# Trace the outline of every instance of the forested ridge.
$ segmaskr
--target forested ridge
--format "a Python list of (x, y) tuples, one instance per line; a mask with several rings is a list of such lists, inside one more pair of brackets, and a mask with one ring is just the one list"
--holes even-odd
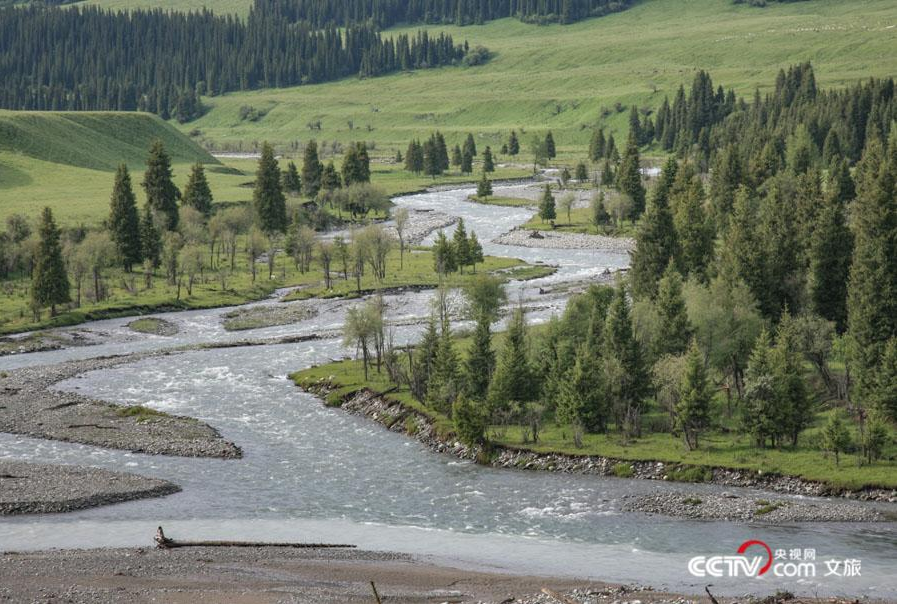
[(317, 27), (323, 27), (333, 24), (343, 26), (353, 23), (371, 21), (380, 27), (389, 27), (400, 23), (413, 24), (419, 23), (467, 25), (484, 23), (496, 19), (512, 17), (531, 23), (547, 23), (556, 22), (565, 24), (626, 9), (632, 4), (631, 0), (277, 0), (255, 0), (253, 11), (257, 13), (270, 13), (293, 22), (307, 22)]
[(57, 9), (31, 7), (0, 9), (0, 76), (5, 84), (0, 91), (0, 108), (24, 110), (143, 110), (189, 122), (201, 113), (199, 95), (214, 95), (232, 91), (316, 83), (354, 75), (368, 77), (396, 71), (451, 64), (464, 58), (466, 45), (456, 45), (450, 35), (429, 36), (426, 32), (385, 38), (372, 23), (354, 24), (339, 30), (331, 24), (321, 29), (305, 23), (289, 24), (269, 13), (253, 12), (245, 22), (233, 16), (217, 16), (207, 11), (186, 13), (154, 11), (111, 12), (92, 7)]

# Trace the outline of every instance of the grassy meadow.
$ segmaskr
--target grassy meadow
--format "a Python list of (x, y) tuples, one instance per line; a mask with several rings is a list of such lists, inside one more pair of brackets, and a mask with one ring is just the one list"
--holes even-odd
[[(426, 26), (430, 30), (445, 30), (460, 41), (487, 46), (494, 56), (486, 66), (438, 68), (369, 79), (354, 78), (312, 86), (234, 93), (205, 100), (211, 111), (182, 129), (199, 129), (205, 139), (221, 147), (265, 139), (285, 145), (296, 140), (365, 140), (377, 143), (376, 154), (393, 155), (399, 148), (404, 153), (408, 140), (440, 128), (451, 145), (461, 142), (468, 131), (476, 133), (478, 146), (491, 145), (496, 152), (512, 128), (521, 133), (521, 163), (530, 159), (527, 149), (531, 133), (553, 130), (563, 162), (583, 158), (592, 127), (605, 126), (624, 136), (630, 104), (657, 108), (666, 94), (672, 97), (681, 83), (689, 87), (695, 70), (708, 69), (716, 83), (750, 96), (755, 88), (771, 90), (777, 71), (799, 61), (812, 60), (820, 87), (839, 86), (871, 76), (891, 76), (896, 72), (897, 6), (890, 0), (859, 0), (847, 3), (836, 0), (769, 4), (765, 9), (733, 4), (730, 0), (645, 0), (627, 11), (570, 25), (535, 26), (509, 18), (474, 27)], [(255, 122), (240, 119), (239, 109), (247, 104), (267, 113)], [(307, 123), (321, 120), (321, 130), (308, 130)], [(418, 26), (389, 31), (415, 32)]]

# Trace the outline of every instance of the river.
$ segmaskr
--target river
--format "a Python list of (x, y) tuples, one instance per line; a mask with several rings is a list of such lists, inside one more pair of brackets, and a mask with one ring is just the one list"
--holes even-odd
[[(206, 350), (150, 358), (110, 370), (89, 372), (59, 386), (118, 403), (139, 403), (167, 412), (194, 416), (214, 426), (245, 450), (242, 460), (193, 459), (142, 455), (79, 445), (0, 434), (0, 457), (53, 463), (84, 464), (160, 477), (182, 485), (183, 492), (160, 499), (142, 500), (68, 514), (0, 519), (0, 550), (148, 545), (157, 524), (173, 537), (351, 542), (365, 548), (413, 553), (456, 566), (644, 584), (663, 589), (697, 592), (708, 582), (688, 575), (687, 564), (692, 555), (731, 555), (744, 540), (761, 539), (775, 549), (816, 549), (819, 576), (799, 581), (780, 579), (713, 579), (717, 592), (733, 594), (774, 590), (781, 586), (809, 594), (845, 594), (897, 598), (897, 527), (896, 523), (763, 525), (661, 518), (620, 511), (620, 499), (626, 495), (673, 490), (719, 492), (720, 487), (493, 469), (433, 453), (418, 442), (341, 411), (324, 407), (318, 399), (297, 389), (285, 376), (289, 372), (349, 354), (337, 338), (293, 344)], [(468, 188), (400, 197), (396, 204), (414, 208), (431, 208), (463, 217), (489, 253), (557, 264), (560, 270), (547, 279), (512, 285), (511, 298), (539, 308), (532, 314), (537, 321), (563, 309), (564, 298), (538, 295), (539, 286), (584, 279), (628, 264), (627, 255), (585, 250), (539, 250), (486, 243), (529, 217), (528, 210), (467, 203)], [(85, 327), (106, 336), (105, 344), (0, 358), (0, 369), (203, 342), (321, 332), (339, 328), (348, 301), (323, 301), (318, 317), (292, 325), (229, 334), (220, 327), (221, 309), (165, 314), (182, 329), (176, 337), (130, 334), (126, 319), (97, 322)], [(430, 292), (387, 296), (389, 318), (403, 324), (395, 329), (398, 342), (417, 339), (422, 328), (406, 319), (426, 317)], [(825, 559), (861, 559), (862, 576), (849, 578), (825, 577)], [(513, 187), (496, 190), (496, 194), (513, 194)]]

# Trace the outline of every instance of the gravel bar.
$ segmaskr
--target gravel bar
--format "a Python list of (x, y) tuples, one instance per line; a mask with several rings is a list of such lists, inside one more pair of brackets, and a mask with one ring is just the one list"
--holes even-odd
[(89, 371), (109, 368), (161, 353), (140, 353), (128, 355), (72, 361), (54, 365), (23, 368), (0, 374), (0, 431), (40, 438), (79, 443), (148, 454), (196, 457), (239, 458), (243, 454), (238, 446), (223, 439), (215, 429), (193, 418), (165, 414), (142, 408), (129, 408), (97, 400), (74, 393), (55, 390), (51, 387), (59, 382)]
[(545, 231), (516, 228), (492, 240), (497, 244), (535, 248), (558, 249), (595, 249), (619, 252), (629, 252), (634, 249), (635, 243), (633, 239), (581, 233), (573, 233), (558, 231)]
[(52, 465), (0, 460), (0, 516), (9, 515), (62, 513), (137, 499), (165, 496), (180, 491), (180, 487), (164, 480), (82, 466)]

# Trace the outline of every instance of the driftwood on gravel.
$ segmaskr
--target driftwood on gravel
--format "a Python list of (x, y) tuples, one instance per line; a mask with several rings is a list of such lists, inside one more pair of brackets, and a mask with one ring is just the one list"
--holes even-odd
[(260, 542), (226, 541), (179, 541), (166, 537), (161, 525), (157, 530), (154, 540), (158, 549), (171, 549), (189, 547), (262, 547), (297, 548), (314, 549), (355, 548), (358, 546), (351, 544), (305, 543), (282, 543)]

